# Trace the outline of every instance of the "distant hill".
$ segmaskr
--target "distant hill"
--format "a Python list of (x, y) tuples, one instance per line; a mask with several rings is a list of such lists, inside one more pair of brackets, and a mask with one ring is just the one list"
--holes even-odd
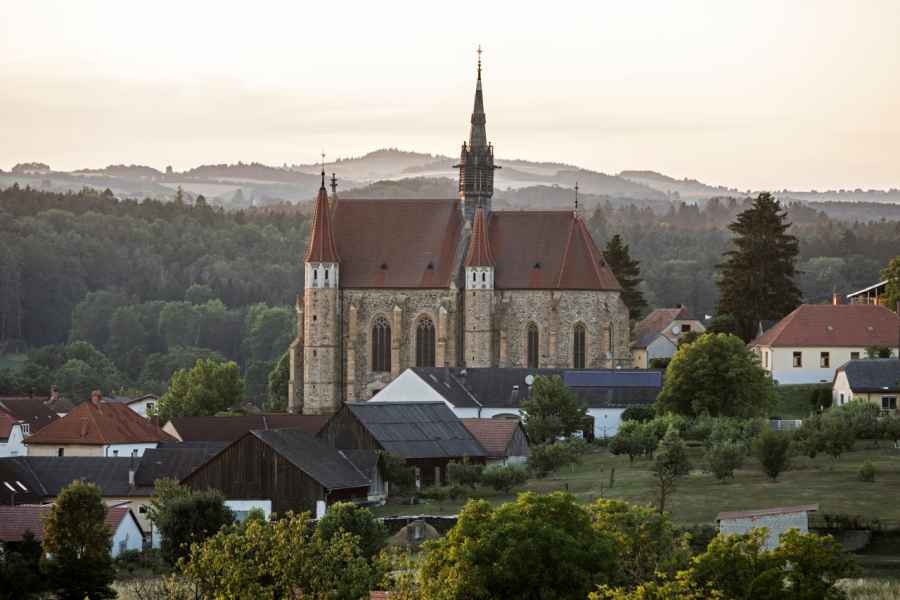
[(676, 196), (682, 199), (691, 200), (729, 195), (745, 195), (735, 188), (728, 188), (724, 186), (713, 186), (705, 184), (696, 180), (687, 178), (679, 180), (654, 171), (634, 170), (627, 170), (619, 173), (619, 177), (654, 189), (671, 196)]
[(73, 172), (74, 174), (97, 175), (104, 175), (113, 177), (132, 178), (144, 178), (155, 179), (163, 177), (163, 173), (155, 168), (143, 165), (112, 165), (99, 169), (83, 169)]

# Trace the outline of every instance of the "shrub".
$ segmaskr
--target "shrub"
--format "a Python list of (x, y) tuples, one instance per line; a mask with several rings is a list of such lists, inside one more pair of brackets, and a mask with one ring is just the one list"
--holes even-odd
[(772, 481), (776, 481), (779, 474), (789, 468), (790, 456), (790, 438), (785, 434), (768, 429), (761, 432), (754, 442), (754, 449), (756, 456), (760, 462), (763, 470)]
[(220, 492), (213, 490), (193, 491), (186, 495), (173, 498), (166, 506), (157, 525), (161, 536), (161, 551), (164, 558), (170, 565), (175, 565), (178, 559), (188, 555), (192, 543), (202, 541), (215, 534), (223, 527), (232, 523), (234, 519), (232, 511), (225, 504), (224, 496)]
[(527, 469), (523, 466), (515, 465), (492, 465), (484, 470), (482, 477), (482, 483), (500, 492), (507, 493), (513, 488), (523, 484), (527, 481), (528, 477)]
[(358, 506), (350, 502), (337, 502), (329, 507), (327, 512), (319, 521), (317, 526), (321, 533), (324, 540), (329, 541), (342, 531), (357, 536), (359, 547), (363, 555), (370, 558), (375, 556), (381, 549), (387, 537), (387, 532), (383, 523), (375, 518), (367, 508)]
[(744, 448), (737, 443), (733, 442), (722, 442), (711, 447), (707, 452), (706, 457), (709, 469), (717, 480), (721, 481), (734, 476), (734, 471), (742, 466), (744, 458), (745, 452)]
[(400, 492), (412, 488), (415, 484), (415, 469), (407, 464), (403, 458), (392, 454), (381, 454), (381, 461), (385, 480), (389, 483), (391, 488), (396, 488), (390, 491)]
[(631, 406), (624, 410), (621, 416), (621, 421), (635, 421), (643, 423), (654, 418), (655, 412), (652, 406)]
[(542, 478), (554, 471), (566, 465), (578, 462), (579, 458), (577, 450), (571, 445), (565, 442), (555, 442), (557, 443), (539, 445), (532, 448), (529, 457), (529, 467), (536, 477)]
[(422, 489), (417, 493), (419, 497), (435, 502), (442, 502), (447, 500), (449, 496), (449, 488), (445, 486), (429, 486)]
[(448, 464), (447, 471), (448, 479), (451, 483), (463, 486), (469, 486), (473, 487), (481, 483), (482, 473), (484, 469), (483, 465), (467, 462), (469, 461), (465, 460), (462, 462), (453, 462)]
[(858, 472), (858, 476), (860, 481), (867, 482), (874, 482), (876, 473), (874, 465), (870, 460), (866, 460), (860, 468)]

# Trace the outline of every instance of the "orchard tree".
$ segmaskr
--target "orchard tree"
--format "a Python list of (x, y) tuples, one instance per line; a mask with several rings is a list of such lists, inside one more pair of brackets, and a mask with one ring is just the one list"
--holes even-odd
[(753, 449), (765, 473), (772, 481), (776, 481), (778, 476), (789, 467), (791, 441), (788, 435), (767, 428), (756, 438)]
[(801, 301), (801, 293), (794, 281), (796, 274), (795, 264), (798, 253), (798, 239), (789, 233), (791, 225), (787, 220), (787, 213), (770, 193), (760, 193), (750, 208), (739, 214), (729, 228), (734, 234), (734, 248), (724, 253), (725, 261), (718, 266), (720, 273), (718, 281), (720, 296), (717, 313), (729, 314), (734, 318), (737, 334), (747, 343), (756, 334), (759, 320), (779, 320), (798, 306)]
[(431, 543), (430, 549), (421, 559), (417, 578), (421, 598), (431, 600), (456, 598), (489, 599), (496, 598), (582, 600), (596, 585), (608, 582), (614, 575), (615, 561), (613, 536), (594, 530), (590, 512), (569, 494), (556, 492), (547, 495), (521, 494), (516, 501), (495, 507), (484, 500), (470, 500), (461, 511), (456, 525), (447, 535)]
[(199, 359), (191, 370), (182, 369), (174, 373), (167, 392), (161, 397), (158, 406), (159, 416), (164, 421), (183, 416), (210, 416), (240, 404), (244, 394), (244, 384), (237, 364), (233, 362), (222, 362), (211, 359)]
[(771, 380), (759, 364), (758, 357), (747, 348), (740, 338), (727, 334), (705, 334), (692, 343), (677, 350), (667, 370), (663, 386), (657, 401), (658, 409), (688, 416), (729, 416), (745, 418), (763, 416), (774, 399), (774, 387)]
[(366, 558), (374, 558), (384, 545), (387, 537), (387, 531), (383, 523), (375, 518), (369, 509), (362, 507), (350, 502), (338, 502), (329, 506), (327, 512), (318, 522), (317, 526), (324, 540), (328, 543), (340, 533), (344, 532), (357, 536), (360, 550)]
[(608, 265), (622, 287), (622, 299), (629, 310), (629, 319), (638, 320), (648, 306), (639, 287), (642, 281), (640, 277), (640, 261), (631, 258), (628, 245), (624, 243), (619, 234), (615, 234), (609, 241), (603, 253)]
[(678, 481), (690, 472), (691, 465), (687, 455), (687, 447), (676, 430), (673, 426), (667, 432), (660, 443), (657, 449), (653, 467), (653, 472), (656, 480), (658, 493), (658, 509), (660, 513), (664, 513), (667, 500), (675, 491)]
[(525, 428), (531, 441), (537, 444), (553, 440), (561, 436), (567, 436), (584, 429), (587, 416), (587, 409), (563, 382), (561, 377), (555, 375), (550, 377), (540, 376), (536, 377), (532, 387), (530, 397), (520, 403), (520, 410)]
[(112, 533), (106, 523), (107, 508), (103, 501), (99, 488), (93, 484), (76, 481), (63, 489), (52, 506), (44, 524), (43, 550), (49, 557), (46, 566), (49, 586), (59, 600), (82, 600), (86, 597), (99, 600), (116, 597), (116, 592), (110, 587), (116, 577), (111, 555)]

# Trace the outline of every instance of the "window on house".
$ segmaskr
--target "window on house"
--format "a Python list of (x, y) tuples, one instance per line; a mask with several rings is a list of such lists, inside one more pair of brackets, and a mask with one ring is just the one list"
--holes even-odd
[(860, 357), (860, 352), (851, 352), (850, 355), (851, 360), (858, 360)]
[(378, 317), (375, 321), (372, 328), (372, 370), (376, 372), (390, 371), (391, 367), (391, 327), (387, 320), (383, 317)]
[(820, 368), (830, 368), (830, 356), (829, 352), (820, 352)]
[(58, 448), (58, 456), (60, 457), (64, 456), (64, 448)]
[(585, 326), (580, 323), (575, 325), (573, 333), (573, 368), (585, 368), (586, 359), (585, 352)]
[(530, 368), (539, 368), (539, 334), (537, 326), (533, 323), (529, 323), (527, 329), (527, 366)]
[(30, 425), (30, 423), (22, 423), (22, 427), (21, 425), (23, 436), (27, 436), (31, 434)]
[(763, 351), (763, 365), (766, 370), (769, 366), (769, 355), (768, 351)]
[(114, 457), (118, 457), (119, 453), (119, 451), (117, 450), (113, 450), (113, 455)]
[(894, 411), (897, 407), (897, 396), (884, 396), (881, 398), (882, 406), (882, 410), (889, 410)]
[(681, 333), (686, 333), (691, 331), (691, 325), (689, 324), (681, 324)]
[(418, 320), (416, 331), (416, 367), (435, 367), (435, 329), (433, 321), (429, 317), (424, 317)]
[(147, 403), (147, 407), (146, 409), (148, 414), (152, 413), (152, 412), (154, 408), (154, 404), (153, 402), (149, 402)]
[(796, 351), (798, 352), (793, 352), (793, 367), (798, 368), (802, 367), (802, 352)]

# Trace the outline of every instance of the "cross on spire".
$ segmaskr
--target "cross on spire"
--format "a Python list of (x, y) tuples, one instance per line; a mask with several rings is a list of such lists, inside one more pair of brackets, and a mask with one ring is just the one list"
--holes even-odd
[(480, 44), (479, 44), (477, 48), (477, 53), (478, 57), (477, 68), (478, 78), (480, 81), (481, 77), (481, 67), (482, 69), (481, 60), (481, 56), (483, 51)]
[(326, 155), (323, 149), (321, 155), (321, 188), (324, 189), (325, 187), (325, 159)]
[(574, 200), (574, 212), (576, 216), (578, 215), (579, 201), (579, 183), (576, 181), (574, 188), (575, 195)]

